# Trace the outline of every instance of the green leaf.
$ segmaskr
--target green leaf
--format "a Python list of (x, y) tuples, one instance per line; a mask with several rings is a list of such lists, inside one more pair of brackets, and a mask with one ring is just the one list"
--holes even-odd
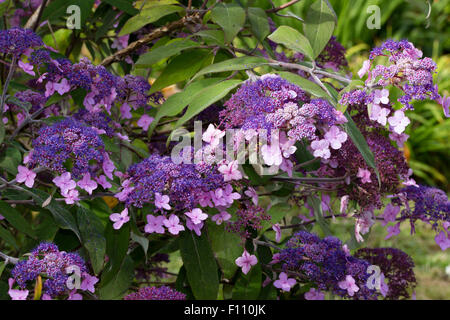
[(254, 300), (258, 299), (261, 289), (262, 277), (262, 273), (261, 264), (259, 263), (252, 267), (249, 273), (245, 275), (241, 273), (233, 289), (232, 296), (233, 300)]
[(149, 93), (151, 94), (168, 86), (188, 79), (201, 69), (204, 65), (211, 57), (209, 50), (192, 50), (190, 51), (184, 52), (176, 57), (170, 62), (157, 79), (153, 84), (151, 89)]
[(252, 69), (265, 64), (268, 64), (268, 61), (263, 58), (257, 57), (238, 57), (240, 58), (235, 58), (227, 60), (208, 66), (197, 73), (193, 79), (206, 74), (211, 73), (215, 73), (229, 71), (243, 70)]
[(179, 2), (175, 0), (140, 0), (135, 2), (135, 7), (138, 8), (140, 9), (138, 10), (145, 10), (156, 6), (165, 5), (179, 4)]
[(205, 232), (199, 237), (190, 231), (186, 231), (181, 234), (179, 243), (180, 247), (180, 251), (184, 266), (186, 269), (188, 280), (195, 298), (199, 300), (216, 300), (219, 288), (218, 267)]
[(127, 35), (140, 29), (146, 25), (156, 21), (165, 16), (174, 13), (184, 11), (181, 7), (173, 5), (162, 5), (158, 6), (155, 6), (145, 10), (143, 10), (138, 14), (134, 16), (128, 20), (120, 31), (119, 36)]
[(223, 46), (225, 41), (225, 36), (223, 31), (221, 30), (202, 30), (194, 34), (194, 36), (199, 36), (203, 38), (207, 44), (213, 44)]
[(268, 38), (273, 41), (277, 43), (282, 44), (288, 48), (297, 52), (300, 52), (304, 54), (312, 60), (314, 60), (314, 52), (312, 47), (308, 39), (302, 34), (296, 30), (288, 26), (281, 26), (271, 34)]
[[(102, 37), (107, 34), (108, 30), (111, 29), (116, 21), (117, 12), (114, 9), (110, 8), (107, 12), (106, 14), (102, 14), (101, 18), (102, 24), (97, 30), (95, 34), (95, 41), (97, 41)], [(91, 47), (90, 51), (92, 51), (91, 56), (92, 54), (94, 59), (95, 55), (95, 52)], [(89, 48), (90, 44), (87, 40), (86, 44)]]
[(4, 241), (12, 246), (16, 249), (20, 249), (19, 248), (16, 241), (14, 237), (10, 232), (10, 231), (0, 226), (0, 238), (4, 240)]
[(108, 283), (100, 288), (98, 292), (99, 295), (102, 300), (118, 300), (123, 298), (132, 283), (134, 276), (134, 264), (133, 260), (130, 256), (126, 256), (123, 262), (120, 266), (118, 271)]
[(226, 42), (231, 42), (244, 25), (245, 21), (245, 12), (243, 8), (236, 4), (232, 3), (230, 4), (220, 3), (214, 7), (211, 12), (211, 19), (220, 26), (221, 26), (225, 33), (225, 38)]
[(287, 203), (279, 203), (274, 205), (268, 210), (267, 214), (271, 216), (271, 217), (270, 221), (263, 221), (261, 230), (262, 232), (264, 231), (273, 225), (281, 221), (289, 212), (291, 208)]
[(211, 85), (223, 80), (223, 78), (206, 78), (191, 83), (181, 92), (176, 93), (168, 98), (158, 109), (154, 120), (150, 126), (148, 134), (150, 137), (159, 122), (163, 117), (170, 116), (174, 116), (178, 114), (183, 111), (186, 106), (191, 102), (199, 91)]
[(103, 2), (105, 2), (111, 5), (112, 6), (117, 8), (129, 14), (130, 15), (135, 15), (139, 13), (139, 12), (140, 11), (133, 7), (133, 1), (131, 0), (103, 0)]
[(0, 145), (1, 145), (4, 139), (5, 135), (5, 127), (3, 121), (0, 121)]
[(328, 225), (323, 216), (323, 213), (321, 201), (318, 197), (314, 196), (309, 196), (307, 199), (308, 204), (312, 207), (314, 211), (314, 215), (317, 222), (326, 236), (332, 235), (332, 233)]
[(105, 233), (106, 239), (106, 255), (108, 256), (109, 260), (102, 273), (100, 284), (102, 287), (107, 285), (116, 275), (120, 269), (123, 263), (127, 253), (129, 245), (130, 233), (130, 227), (129, 223), (125, 224), (118, 230), (113, 229), (112, 223), (108, 223)]
[(370, 149), (364, 137), (356, 125), (347, 111), (344, 114), (348, 121), (342, 125), (344, 129), (355, 145), (363, 157), (365, 161), (369, 167), (373, 168), (377, 176), (380, 185), (381, 182), (379, 172), (376, 166), (374, 155)]
[(213, 85), (208, 87), (197, 93), (191, 102), (186, 112), (177, 122), (175, 126), (177, 128), (179, 127), (192, 118), (211, 105), (224, 97), (234, 88), (239, 85), (243, 81), (239, 80), (226, 80)]
[(6, 266), (6, 264), (3, 260), (1, 263), (0, 261), (0, 278)]
[(69, 16), (67, 9), (69, 5), (75, 5), (79, 7), (81, 15), (80, 16), (80, 22), (81, 26), (84, 26), (86, 21), (90, 17), (92, 13), (92, 9), (95, 1), (93, 0), (73, 0), (68, 4), (67, 0), (56, 0), (54, 1), (50, 1), (44, 10), (42, 16), (41, 21), (50, 20), (48, 21), (65, 20), (64, 17)]
[(77, 216), (78, 224), (82, 239), (82, 243), (88, 252), (93, 269), (96, 275), (100, 272), (103, 266), (106, 249), (106, 239), (103, 234), (104, 232), (104, 227), (100, 218), (99, 218), (91, 211), (81, 206), (77, 210)]
[(226, 230), (224, 225), (216, 225), (213, 221), (208, 224), (208, 233), (211, 244), (212, 249), (225, 278), (231, 279), (235, 273), (238, 267), (234, 261), (242, 254), (242, 249), (240, 245), (240, 238), (237, 234), (230, 232)]
[(4, 16), (2, 15), (6, 12), (5, 11), (9, 10), (10, 5), (13, 4), (14, 4), (12, 0), (6, 0), (8, 1), (4, 1), (0, 3), (0, 15), (1, 15)]
[(32, 229), (30, 225), (26, 220), (15, 208), (11, 207), (8, 203), (1, 201), (0, 202), (0, 214), (5, 217), (6, 221), (12, 226), (21, 232), (22, 232), (32, 237), (35, 237), (35, 233)]
[(251, 26), (252, 31), (255, 35), (258, 40), (262, 42), (265, 38), (270, 32), (270, 28), (268, 20), (268, 17), (266, 13), (262, 8), (256, 7), (252, 7), (248, 8), (248, 16)]
[[(75, 219), (71, 213), (71, 212), (54, 200), (52, 198), (51, 202), (44, 208), (51, 212), (56, 223), (60, 228), (70, 230), (74, 232), (81, 241), (81, 236), (76, 223)], [(40, 206), (51, 196), (47, 193), (38, 189), (32, 189), (29, 193), (36, 202)]]
[(311, 94), (317, 97), (323, 98), (328, 97), (327, 93), (318, 85), (317, 84), (298, 75), (291, 72), (281, 71), (275, 73), (279, 74), (282, 78), (283, 78), (292, 83), (298, 86), (302, 89)]
[(146, 257), (147, 255), (147, 254), (149, 246), (149, 242), (148, 238), (145, 237), (134, 233), (132, 231), (131, 235), (131, 239), (137, 243), (140, 244), (145, 254)]
[(163, 59), (170, 57), (179, 53), (184, 50), (200, 46), (199, 43), (186, 39), (175, 39), (171, 41), (164, 45), (151, 50), (143, 55), (139, 57), (136, 63), (136, 68), (148, 68)]
[(305, 20), (304, 27), (304, 31), (306, 36), (309, 40), (313, 49), (314, 56), (313, 57), (315, 60), (318, 57), (329, 41), (333, 33), (335, 25), (335, 17), (334, 13), (325, 0), (317, 0), (312, 4), (307, 13)]

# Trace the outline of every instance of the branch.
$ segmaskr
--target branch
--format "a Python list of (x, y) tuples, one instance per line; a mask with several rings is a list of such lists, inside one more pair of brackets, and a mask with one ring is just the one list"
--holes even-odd
[(132, 43), (125, 48), (104, 59), (101, 64), (103, 66), (108, 66), (115, 62), (123, 60), (131, 53), (135, 51), (149, 43), (154, 40), (162, 37), (176, 30), (181, 29), (190, 23), (195, 23), (200, 22), (200, 13), (196, 13), (192, 15), (188, 15), (184, 17), (179, 20), (172, 22), (164, 26), (157, 28), (142, 38)]
[(347, 177), (349, 175), (345, 175), (345, 176), (333, 178), (325, 178), (305, 177), (295, 177), (291, 178), (281, 177), (273, 177), (272, 180), (279, 181), (283, 181), (295, 183), (300, 182), (321, 183), (333, 183), (340, 182), (344, 181)]
[(278, 7), (276, 7), (266, 10), (266, 13), (275, 13), (288, 7), (300, 1), (301, 0), (292, 0)]
[[(296, 224), (283, 226), (280, 226), (280, 229), (289, 229), (296, 228), (308, 225), (317, 222), (317, 221), (318, 220), (315, 219), (311, 220)], [(325, 216), (322, 218), (326, 219), (335, 218), (346, 217), (350, 217), (346, 214), (337, 214), (339, 215), (335, 215)]]
[(15, 68), (16, 64), (16, 57), (13, 57), (12, 60), (8, 74), (7, 78), (3, 87), (3, 90), (0, 103), (0, 116), (4, 115), (3, 114), (4, 106), (6, 98), (6, 96), (9, 84), (14, 73)]
[(1, 252), (0, 253), (0, 257), (4, 259), (5, 260), (5, 264), (6, 264), (10, 263), (16, 265), (19, 261), (19, 259), (17, 258), (12, 257), (5, 254)]
[(254, 239), (253, 242), (254, 245), (259, 245), (269, 247), (275, 249), (279, 251), (282, 249), (270, 243)]
[(269, 65), (281, 67), (287, 69), (295, 69), (304, 71), (310, 74), (314, 73), (316, 74), (320, 74), (338, 81), (345, 84), (350, 84), (352, 80), (344, 77), (337, 74), (331, 73), (321, 69), (315, 68), (311, 68), (298, 64), (292, 63), (288, 63), (271, 59), (266, 59), (269, 61)]
[(16, 129), (12, 134), (9, 139), (11, 141), (16, 137), (23, 128), (31, 122), (43, 112), (46, 108), (51, 107), (49, 106), (45, 106), (40, 109), (36, 111), (32, 114), (27, 117)]
[(24, 29), (31, 29), (35, 32), (38, 26), (44, 10), (47, 4), (48, 0), (44, 0), (34, 13), (32, 15), (29, 19), (25, 25)]

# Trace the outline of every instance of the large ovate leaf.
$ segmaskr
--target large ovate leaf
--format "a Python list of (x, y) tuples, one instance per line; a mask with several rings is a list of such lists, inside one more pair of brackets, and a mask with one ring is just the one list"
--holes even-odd
[(221, 30), (202, 30), (194, 34), (194, 36), (198, 36), (202, 38), (208, 44), (213, 44), (223, 46), (225, 42), (225, 36), (223, 31)]
[(133, 1), (131, 0), (103, 0), (103, 2), (105, 2), (116, 8), (120, 9), (120, 10), (125, 12), (130, 15), (134, 15), (138, 13), (139, 11), (135, 8), (133, 6)]
[(22, 155), (19, 149), (13, 146), (9, 146), (11, 147), (6, 147), (0, 156), (0, 168), (4, 169), (9, 173), (15, 175), (16, 175), (18, 171), (17, 169), (18, 165), (22, 162)]
[(287, 26), (281, 26), (271, 34), (268, 38), (276, 43), (281, 44), (290, 49), (296, 52), (300, 52), (302, 53), (312, 60), (314, 60), (314, 51), (308, 39), (302, 34), (298, 31), (291, 27)]
[(330, 229), (326, 221), (325, 222), (322, 206), (321, 200), (318, 197), (314, 196), (309, 196), (307, 199), (309, 206), (313, 208), (314, 212), (314, 216), (318, 224), (326, 236), (328, 236), (332, 234)]
[(377, 176), (379, 182), (380, 184), (380, 177), (379, 172), (376, 166), (374, 155), (370, 149), (364, 137), (360, 131), (347, 111), (344, 114), (348, 121), (342, 125), (350, 138), (357, 148), (363, 157), (365, 161), (369, 167), (373, 168)]
[(332, 9), (329, 5), (326, 0), (317, 0), (312, 4), (307, 13), (305, 20), (304, 27), (304, 31), (306, 36), (309, 40), (313, 50), (314, 55), (313, 58), (317, 58), (325, 47), (330, 39), (333, 33), (335, 25), (335, 20), (336, 18)]
[(239, 80), (226, 80), (213, 85), (206, 88), (201, 91), (195, 95), (190, 104), (185, 114), (177, 121), (176, 126), (177, 128), (194, 117), (206, 108), (224, 97), (234, 88), (239, 85), (243, 81)]
[(277, 223), (281, 221), (289, 212), (291, 208), (289, 204), (285, 203), (279, 203), (270, 207), (270, 208), (267, 213), (272, 218), (268, 221), (263, 221), (261, 231), (263, 231)]
[(16, 250), (19, 249), (15, 238), (11, 233), (10, 231), (0, 226), (0, 239), (2, 239), (7, 243), (15, 248)]
[(82, 28), (92, 12), (92, 10), (95, 0), (71, 0), (69, 4), (67, 0), (56, 0), (54, 1), (50, 1), (44, 10), (42, 14), (41, 21), (49, 20), (50, 21), (61, 20), (59, 19), (65, 20), (64, 17), (70, 16), (67, 12), (67, 8), (71, 5), (77, 5), (80, 9), (80, 24)]
[(154, 22), (167, 15), (177, 12), (184, 11), (181, 7), (173, 5), (159, 5), (161, 6), (156, 6), (143, 10), (138, 14), (128, 20), (120, 31), (119, 36), (127, 35), (140, 29), (146, 25), (150, 23)]
[[(76, 221), (71, 212), (67, 210), (64, 206), (60, 204), (53, 199), (44, 207), (51, 212), (56, 223), (60, 228), (70, 230), (74, 232), (81, 241), (81, 236), (79, 230), (77, 226)], [(47, 201), (50, 196), (49, 194), (45, 192), (38, 189), (33, 189), (30, 193), (37, 204), (41, 206)]]
[(35, 234), (35, 233), (28, 222), (16, 209), (12, 207), (8, 204), (2, 201), (0, 201), (0, 214), (5, 218), (8, 223), (19, 231), (24, 233), (34, 238)]
[(108, 284), (114, 278), (121, 267), (128, 251), (130, 235), (130, 228), (129, 223), (125, 224), (118, 230), (114, 230), (110, 222), (106, 228), (105, 234), (106, 238), (106, 254), (109, 260), (103, 271), (100, 283), (102, 287)]
[(213, 222), (208, 224), (208, 233), (211, 244), (212, 249), (222, 271), (225, 278), (230, 279), (232, 278), (238, 267), (234, 261), (242, 254), (242, 249), (240, 245), (241, 238), (237, 234), (230, 232), (226, 230), (224, 225), (217, 225)]
[(232, 292), (232, 296), (234, 300), (256, 300), (259, 296), (261, 290), (262, 278), (262, 271), (260, 262), (252, 267), (247, 275), (244, 275), (242, 272), (239, 276), (238, 280), (237, 280)]
[(175, 39), (171, 41), (164, 45), (151, 50), (148, 52), (140, 56), (136, 63), (136, 68), (147, 68), (158, 62), (163, 59), (170, 57), (179, 53), (184, 50), (192, 48), (199, 46), (199, 44), (193, 41), (186, 39)]
[(77, 212), (77, 218), (78, 224), (82, 239), (82, 244), (86, 249), (89, 255), (92, 267), (95, 273), (98, 274), (101, 270), (103, 266), (105, 258), (106, 246), (106, 239), (104, 235), (104, 228), (101, 219), (96, 216), (93, 212), (87, 209), (80, 205)]
[(191, 83), (181, 92), (176, 93), (171, 96), (160, 106), (159, 106), (154, 120), (149, 128), (149, 135), (151, 135), (156, 126), (163, 117), (174, 116), (182, 112), (187, 105), (194, 99), (197, 93), (207, 87), (224, 80), (223, 78), (206, 78)]
[(119, 268), (119, 270), (114, 274), (112, 279), (105, 285), (101, 287), (98, 291), (100, 298), (106, 300), (115, 300), (122, 299), (128, 290), (133, 280), (134, 276), (134, 264), (133, 260), (130, 256), (126, 256)]
[(245, 22), (245, 10), (238, 5), (233, 3), (229, 4), (223, 3), (219, 3), (212, 9), (211, 14), (211, 19), (220, 26), (221, 26), (225, 33), (225, 40), (230, 43), (243, 26)]
[(3, 141), (5, 136), (5, 127), (3, 121), (0, 121), (0, 145)]
[(264, 58), (256, 57), (238, 57), (240, 58), (235, 58), (227, 60), (214, 64), (210, 65), (203, 69), (195, 75), (194, 79), (200, 76), (210, 73), (215, 73), (229, 71), (246, 70), (255, 68), (268, 63)]
[(248, 9), (248, 16), (251, 26), (252, 31), (255, 35), (259, 41), (263, 41), (265, 38), (270, 32), (270, 28), (267, 15), (265, 11), (261, 8), (257, 7), (251, 7), (249, 8)]
[(217, 298), (219, 288), (218, 267), (212, 250), (205, 231), (199, 238), (194, 232), (186, 231), (181, 234), (179, 243), (182, 260), (187, 273), (187, 277), (193, 293), (196, 299), (203, 300), (213, 300)]
[(305, 91), (317, 97), (323, 98), (327, 97), (327, 94), (320, 86), (315, 83), (300, 76), (291, 72), (281, 71), (276, 73), (281, 76), (281, 77), (294, 84), (298, 86)]
[(190, 50), (179, 55), (172, 60), (153, 84), (150, 93), (153, 93), (178, 82), (184, 81), (190, 78), (200, 70), (205, 64), (211, 60), (211, 53), (207, 50)]

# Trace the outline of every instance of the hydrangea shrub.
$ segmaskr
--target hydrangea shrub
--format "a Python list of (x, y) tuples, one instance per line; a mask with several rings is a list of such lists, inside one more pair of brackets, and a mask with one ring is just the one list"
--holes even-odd
[[(417, 183), (403, 151), (416, 100), (433, 100), (442, 105), (444, 114), (449, 117), (448, 98), (441, 96), (434, 78), (436, 63), (407, 40), (387, 40), (373, 50), (356, 75), (350, 74), (344, 48), (332, 35), (338, 18), (326, 0), (315, 0), (308, 11), (302, 30), (274, 23), (271, 17), (298, 1), (266, 9), (236, 2), (188, 1), (150, 2), (112, 1), (91, 1), (82, 9), (83, 30), (71, 30), (71, 40), (65, 50), (59, 50), (51, 25), (65, 27), (54, 12), (60, 2), (33, 1), (21, 7), (0, 3), (5, 19), (0, 34), (2, 96), (0, 100), (0, 263), (0, 295), (14, 300), (87, 299), (164, 300), (206, 299), (410, 299), (417, 284), (412, 258), (397, 248), (367, 248), (366, 241), (375, 223), (384, 226), (386, 239), (399, 235), (401, 226), (409, 226), (413, 242), (416, 224), (427, 224), (441, 250), (450, 249), (450, 203), (444, 191)], [(335, 231), (338, 225), (352, 226), (347, 237)], [(168, 270), (168, 262), (179, 256), (177, 273)]]

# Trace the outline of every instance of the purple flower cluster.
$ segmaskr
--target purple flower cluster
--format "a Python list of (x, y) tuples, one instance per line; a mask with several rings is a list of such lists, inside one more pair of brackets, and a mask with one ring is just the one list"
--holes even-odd
[(34, 51), (33, 51), (30, 56), (30, 63), (35, 66), (39, 67), (51, 61), (51, 58), (49, 50), (45, 49), (38, 49)]
[(98, 112), (89, 112), (85, 109), (81, 109), (73, 115), (74, 119), (96, 129), (99, 134), (105, 134), (109, 137), (112, 137), (114, 134), (114, 130), (112, 126), (112, 120), (105, 113), (100, 111)]
[(243, 238), (250, 238), (252, 231), (257, 230), (261, 230), (263, 221), (270, 221), (271, 216), (266, 213), (264, 209), (247, 201), (248, 202), (242, 203), (242, 207), (236, 211), (236, 220), (231, 222), (227, 222), (226, 229), (230, 232), (238, 233)]
[(411, 213), (412, 214), (411, 218), (415, 220), (418, 219), (429, 222), (432, 222), (434, 227), (437, 227), (438, 222), (445, 222), (450, 223), (450, 202), (445, 192), (439, 189), (427, 186), (420, 185), (418, 186), (408, 186), (398, 192), (405, 194), (406, 200), (414, 202), (414, 208)]
[(416, 287), (416, 279), (414, 271), (414, 263), (410, 256), (401, 250), (394, 248), (363, 248), (356, 251), (355, 257), (368, 261), (370, 264), (378, 266), (388, 281), (388, 290), (385, 299), (393, 300), (406, 299), (410, 298), (411, 291)]
[(317, 64), (321, 67), (326, 68), (330, 68), (337, 71), (348, 66), (348, 63), (345, 57), (346, 50), (341, 43), (338, 42), (335, 36), (332, 36), (327, 44), (321, 53), (316, 60)]
[[(410, 102), (413, 100), (421, 100), (430, 99), (435, 100), (439, 98), (437, 86), (433, 85), (433, 75), (436, 70), (436, 63), (429, 57), (422, 58), (423, 53), (406, 40), (402, 40), (397, 42), (393, 40), (388, 40), (379, 47), (372, 50), (369, 59), (370, 62), (365, 63), (366, 67), (364, 71), (369, 72), (369, 75), (366, 84), (374, 84), (382, 86), (394, 85), (402, 89), (405, 94), (397, 100), (409, 109), (414, 109)], [(388, 56), (390, 65), (388, 66), (380, 65), (376, 65), (371, 72), (369, 71), (372, 61), (378, 56)]]
[(130, 294), (124, 297), (124, 300), (186, 300), (186, 295), (171, 288), (166, 286), (162, 286), (160, 287), (146, 287), (139, 289), (139, 291)]
[(80, 270), (80, 275), (87, 272), (87, 268), (83, 259), (76, 253), (67, 253), (59, 250), (55, 244), (44, 242), (36, 247), (30, 254), (26, 260), (20, 260), (10, 273), (18, 284), (20, 288), (25, 289), (29, 283), (34, 285), (34, 282), (39, 276), (43, 277), (43, 293), (53, 297), (59, 296), (68, 293), (68, 289), (66, 283), (69, 277), (66, 268), (70, 267), (72, 268), (76, 267)]
[[(24, 103), (29, 103), (31, 106), (29, 112), (33, 113), (44, 106), (47, 100), (47, 99), (42, 93), (33, 91), (34, 90), (26, 89), (28, 90), (20, 91), (16, 92), (15, 97), (19, 100)], [(14, 102), (8, 102), (9, 105), (14, 105)]]
[(350, 298), (357, 299), (376, 299), (380, 294), (374, 290), (368, 288), (366, 285), (369, 275), (366, 269), (371, 265), (367, 261), (351, 256), (348, 252), (343, 249), (343, 244), (338, 238), (331, 236), (320, 239), (317, 235), (304, 231), (300, 231), (293, 236), (288, 242), (285, 249), (281, 250), (275, 259), (281, 263), (282, 270), (292, 275), (295, 274), (301, 282), (313, 283), (320, 291), (330, 291), (333, 293), (346, 298), (350, 297), (347, 291), (343, 289), (339, 286), (339, 282), (344, 281), (347, 276), (352, 276), (358, 289)]
[[(387, 137), (389, 131), (378, 122), (370, 120), (367, 110), (367, 104), (371, 103), (374, 98), (373, 94), (369, 94), (363, 90), (354, 90), (343, 94), (340, 103), (348, 106), (348, 110), (359, 129), (364, 136), (370, 149), (374, 155), (376, 165), (380, 175), (380, 186), (377, 178), (376, 173), (373, 169), (368, 167), (364, 159), (355, 144), (349, 139), (345, 142), (339, 150), (332, 150), (331, 155), (327, 162), (322, 162), (321, 166), (318, 172), (319, 176), (328, 177), (345, 176), (346, 174), (354, 178), (347, 181), (352, 183), (341, 184), (340, 196), (349, 195), (350, 199), (357, 201), (360, 206), (367, 208), (374, 206), (380, 208), (382, 205), (382, 196), (389, 193), (397, 193), (399, 184), (409, 178), (409, 169), (405, 158), (403, 152), (394, 146), (391, 142), (392, 134)], [(366, 179), (361, 179), (358, 175), (363, 169), (369, 173)], [(393, 110), (389, 105), (383, 105), (384, 109)]]
[(223, 175), (219, 172), (215, 166), (208, 165), (203, 163), (199, 164), (175, 164), (169, 156), (151, 155), (150, 157), (137, 164), (131, 166), (124, 177), (126, 179), (122, 184), (124, 188), (121, 193), (117, 195), (120, 201), (125, 201), (127, 206), (133, 205), (137, 207), (142, 207), (144, 203), (153, 203), (155, 199), (155, 194), (165, 195), (169, 196), (171, 205), (180, 210), (186, 210), (194, 208), (202, 200), (201, 196), (205, 193), (221, 188), (225, 186)]
[[(255, 133), (258, 129), (261, 137), (262, 129), (267, 130), (271, 137), (271, 146), (265, 145), (260, 148), (266, 165), (281, 165), (281, 169), (292, 175), (293, 164), (289, 159), (296, 149), (295, 142), (309, 139), (314, 156), (326, 159), (330, 157), (330, 148), (338, 150), (347, 139), (347, 134), (341, 130), (336, 125), (345, 123), (347, 120), (341, 111), (337, 110), (324, 99), (310, 99), (302, 89), (274, 74), (266, 74), (256, 81), (246, 83), (224, 104), (226, 109), (219, 113), (226, 128), (240, 127), (240, 130)], [(276, 144), (276, 140), (280, 141), (282, 150)]]
[(299, 102), (307, 103), (311, 100), (302, 89), (297, 86), (292, 84), (278, 76), (272, 74), (263, 76), (255, 82), (248, 81), (243, 85), (239, 89), (224, 105), (226, 109), (220, 112), (220, 116), (226, 128), (242, 128), (243, 130), (252, 129), (265, 129), (269, 130), (275, 127), (273, 123), (267, 120), (266, 116), (273, 113), (282, 108), (287, 104), (296, 104)]
[(60, 81), (67, 81), (67, 87), (71, 90), (78, 88), (82, 88), (88, 91), (83, 103), (89, 112), (99, 112), (102, 106), (110, 113), (111, 107), (116, 103), (126, 104), (134, 109), (141, 107), (147, 107), (150, 100), (156, 103), (162, 103), (162, 98), (161, 93), (157, 92), (149, 96), (147, 93), (151, 86), (144, 78), (138, 76), (128, 75), (124, 77), (114, 76), (103, 66), (95, 66), (86, 58), (81, 59), (79, 63), (73, 64), (69, 59), (60, 59), (45, 61), (43, 56), (35, 59), (42, 64), (43, 61), (47, 63), (46, 86), (47, 91), (46, 95), (53, 94), (52, 87), (58, 86)]
[[(23, 1), (14, 1), (14, 9), (11, 13), (10, 9), (3, 13), (4, 18), (9, 18), (9, 25), (16, 27), (22, 26), (36, 10), (42, 3), (42, 0), (27, 0)], [(6, 1), (2, 1), (3, 3)]]
[(109, 159), (105, 151), (104, 144), (97, 131), (92, 128), (87, 126), (76, 120), (69, 118), (51, 125), (43, 127), (39, 130), (37, 138), (33, 140), (32, 144), (33, 148), (30, 159), (31, 166), (39, 165), (47, 168), (55, 172), (63, 173), (69, 170), (67, 166), (71, 166), (70, 171), (75, 178), (78, 178), (89, 172), (93, 176), (101, 168), (105, 160)]
[[(346, 174), (353, 178), (350, 184), (343, 184), (339, 192), (342, 195), (349, 195), (350, 199), (357, 201), (362, 208), (382, 207), (382, 196), (386, 194), (396, 193), (400, 184), (409, 174), (409, 169), (402, 151), (393, 146), (389, 140), (380, 131), (373, 131), (366, 134), (366, 140), (370, 149), (373, 153), (375, 158), (375, 162), (380, 175), (380, 186), (374, 169), (368, 167), (364, 159), (359, 151), (352, 141), (347, 141), (343, 144), (342, 148), (332, 153), (329, 163), (322, 163), (318, 172), (319, 176), (345, 176)], [(369, 173), (368, 179), (363, 179), (358, 176), (361, 170), (367, 170)]]
[(369, 94), (364, 90), (353, 90), (346, 92), (342, 93), (341, 98), (339, 102), (339, 104), (343, 105), (352, 106), (366, 106), (371, 103), (373, 102), (373, 96)]
[(154, 103), (159, 104), (163, 102), (164, 100), (162, 93), (158, 92), (155, 93), (150, 96), (146, 93), (150, 90), (151, 86), (143, 77), (130, 75), (126, 75), (123, 79), (124, 80), (119, 82), (118, 88), (119, 97), (124, 101), (128, 98), (127, 103), (135, 109), (147, 106), (149, 99)]
[(39, 36), (29, 29), (24, 29), (15, 27), (10, 29), (4, 30), (0, 30), (0, 53), (11, 55), (17, 58), (29, 50), (33, 48), (42, 46), (43, 43)]

